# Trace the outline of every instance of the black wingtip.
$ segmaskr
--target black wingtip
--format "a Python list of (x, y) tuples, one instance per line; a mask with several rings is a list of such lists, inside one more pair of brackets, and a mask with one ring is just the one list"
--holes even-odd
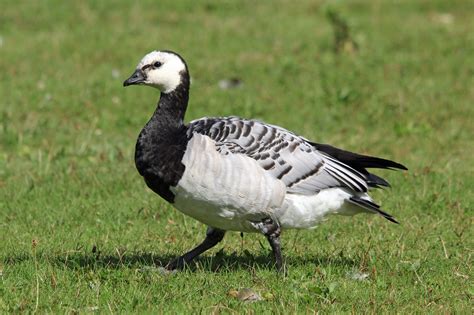
[(369, 187), (380, 188), (388, 187), (390, 188), (391, 186), (386, 180), (374, 174), (370, 173), (367, 172), (366, 177), (367, 175), (367, 182), (369, 186)]
[(365, 155), (362, 159), (361, 163), (365, 165), (363, 166), (366, 168), (378, 168), (394, 170), (408, 170), (408, 168), (402, 164), (399, 163), (391, 160), (381, 158), (366, 156)]
[(362, 168), (371, 168), (392, 169), (409, 170), (405, 166), (399, 163), (386, 159), (364, 155), (340, 149), (326, 144), (321, 144), (312, 142), (308, 142), (312, 145), (318, 150), (326, 153), (338, 160), (358, 170)]
[(396, 224), (400, 224), (393, 216), (379, 209), (378, 208), (378, 213), (384, 217), (386, 219)]
[(353, 196), (349, 198), (350, 202), (359, 206), (363, 208), (374, 212), (382, 216), (386, 219), (396, 224), (400, 223), (391, 215), (387, 213), (380, 209), (380, 206), (373, 202), (369, 200), (358, 198), (360, 197)]
[(385, 160), (391, 162), (392, 165), (390, 166), (388, 166), (388, 168), (394, 170), (392, 169), (396, 169), (408, 171), (408, 168), (402, 164), (392, 161), (389, 160)]
[(387, 218), (388, 220), (396, 224), (400, 225), (400, 223), (392, 217), (393, 218)]

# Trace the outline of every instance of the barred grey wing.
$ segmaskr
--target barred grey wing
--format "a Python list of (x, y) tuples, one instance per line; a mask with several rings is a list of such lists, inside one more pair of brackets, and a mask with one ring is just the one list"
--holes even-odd
[(257, 161), (261, 167), (286, 184), (288, 193), (313, 194), (327, 188), (338, 187), (345, 187), (357, 192), (366, 192), (368, 188), (365, 175), (325, 153), (317, 150), (308, 140), (282, 128), (260, 122), (256, 120), (248, 120), (235, 117), (228, 117), (224, 118), (207, 118), (196, 120), (191, 122), (188, 129), (188, 136), (192, 137), (192, 133), (199, 133), (208, 136), (215, 141), (216, 148), (222, 155), (233, 154), (243, 154)]

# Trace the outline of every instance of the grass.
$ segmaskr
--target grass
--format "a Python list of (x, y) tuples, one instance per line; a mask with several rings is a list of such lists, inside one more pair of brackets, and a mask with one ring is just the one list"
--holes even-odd
[[(467, 1), (429, 1), (265, 2), (121, 1), (8, 1), (3, 2), (0, 17), (0, 280), (0, 312), (80, 313), (91, 312), (111, 312), (294, 313), (322, 312), (421, 313), (471, 313), (473, 309), (473, 272), (474, 144), (474, 67), (473, 6)], [(392, 182), (393, 189), (373, 193), (377, 200), (402, 223), (398, 226), (373, 216), (333, 217), (313, 231), (284, 231), (283, 248), (289, 273), (285, 278), (274, 273), (269, 248), (263, 237), (229, 233), (223, 242), (184, 272), (166, 275), (156, 268), (201, 241), (206, 227), (174, 210), (145, 187), (132, 162), (136, 136), (154, 109), (158, 93), (148, 88), (123, 89), (121, 84), (145, 53), (154, 49), (173, 49), (187, 58), (193, 80), (187, 120), (205, 116), (232, 115), (257, 118), (286, 127), (316, 141), (329, 143), (354, 151), (390, 158), (409, 166), (409, 173), (378, 172)], [(249, 304), (235, 297), (235, 292), (249, 287), (264, 299)], [(236, 77), (244, 83), (239, 89), (220, 90), (218, 81)]]

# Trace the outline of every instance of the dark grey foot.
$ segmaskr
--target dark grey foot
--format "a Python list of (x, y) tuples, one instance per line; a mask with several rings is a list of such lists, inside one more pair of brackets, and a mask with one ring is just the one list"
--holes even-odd
[(272, 249), (275, 260), (276, 267), (279, 272), (284, 272), (281, 250), (280, 239), (280, 235), (281, 231), (280, 226), (277, 222), (269, 218), (257, 223), (253, 223), (254, 227), (256, 227), (261, 233), (265, 235)]
[(225, 235), (225, 231), (217, 229), (210, 227), (208, 227), (205, 240), (199, 245), (190, 251), (170, 262), (166, 267), (167, 270), (181, 269), (187, 264), (191, 262), (195, 258), (204, 252), (213, 247), (221, 241)]

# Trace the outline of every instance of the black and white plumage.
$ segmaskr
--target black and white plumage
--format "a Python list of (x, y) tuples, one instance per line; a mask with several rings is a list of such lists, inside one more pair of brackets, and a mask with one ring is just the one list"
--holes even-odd
[(192, 121), (186, 126), (183, 122), (189, 96), (189, 73), (185, 62), (178, 54), (168, 51), (155, 51), (148, 54), (141, 60), (132, 76), (123, 85), (142, 84), (158, 88), (161, 92), (159, 103), (153, 115), (138, 137), (135, 159), (137, 168), (150, 188), (182, 212), (209, 226), (207, 236), (203, 243), (170, 264), (169, 268), (180, 267), (222, 240), (225, 231), (259, 232), (264, 234), (269, 241), (275, 256), (277, 267), (282, 268), (279, 238), (281, 230), (293, 228), (313, 228), (329, 214), (351, 215), (363, 212), (379, 214), (396, 224), (394, 217), (381, 210), (368, 194), (369, 189), (390, 185), (383, 179), (368, 172), (366, 168), (407, 169), (402, 165), (389, 160), (356, 154), (327, 145), (312, 142), (285, 129), (255, 120), (242, 119), (237, 117), (205, 118)]

